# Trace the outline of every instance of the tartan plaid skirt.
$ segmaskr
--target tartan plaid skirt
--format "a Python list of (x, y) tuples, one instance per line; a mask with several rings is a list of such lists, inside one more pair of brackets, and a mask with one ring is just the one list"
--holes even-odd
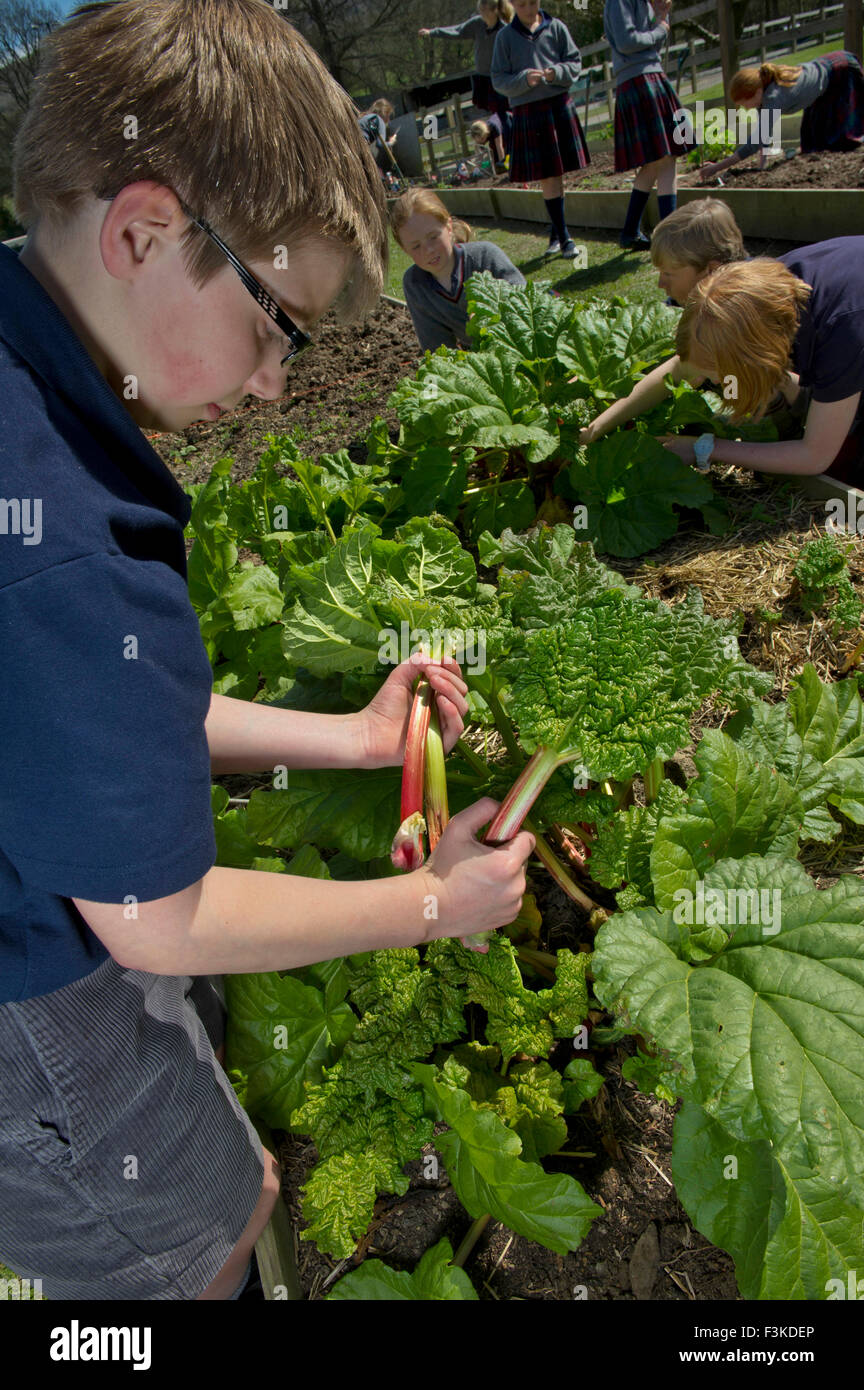
[(488, 75), (475, 72), (471, 75), (472, 98), (473, 104), (478, 111), (496, 114), (503, 120), (505, 115), (510, 109), (508, 100), (505, 96), (495, 90)]
[(561, 93), (556, 96), (513, 107), (513, 129), (509, 173), (511, 183), (530, 183), (586, 167), (590, 159), (578, 115), (569, 94)]
[(830, 65), (831, 75), (825, 92), (804, 111), (800, 133), (801, 151), (806, 153), (824, 150), (840, 151), (856, 149), (864, 140), (864, 75), (860, 64), (852, 53), (838, 51), (823, 56), (816, 61), (823, 65)]
[(640, 74), (621, 84), (616, 91), (614, 131), (614, 166), (616, 173), (637, 168), (670, 155), (679, 156), (695, 148), (696, 140), (675, 140), (675, 133), (679, 128), (675, 121), (675, 112), (682, 109), (674, 89), (662, 72)]

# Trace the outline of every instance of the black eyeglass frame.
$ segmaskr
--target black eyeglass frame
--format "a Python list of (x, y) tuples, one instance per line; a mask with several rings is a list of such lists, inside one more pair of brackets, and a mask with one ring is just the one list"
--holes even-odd
[(293, 345), (293, 350), (280, 360), (283, 367), (312, 345), (312, 338), (298, 327), (287, 314), (275, 301), (267, 290), (236, 256), (222, 239), (207, 222), (194, 216), (186, 210), (191, 221), (209, 236), (226, 257), (239, 276), (244, 285), (281, 331)]

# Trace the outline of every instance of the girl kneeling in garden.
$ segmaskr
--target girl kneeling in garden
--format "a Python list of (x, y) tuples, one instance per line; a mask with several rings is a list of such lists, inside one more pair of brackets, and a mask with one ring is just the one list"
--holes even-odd
[(766, 473), (815, 474), (831, 469), (832, 476), (851, 482), (864, 482), (864, 237), (845, 237), (804, 247), (775, 260), (761, 258), (723, 265), (695, 285), (687, 300), (676, 334), (677, 355), (653, 370), (628, 395), (600, 415), (579, 436), (586, 445), (660, 402), (667, 395), (666, 376), (700, 385), (707, 379), (720, 383), (733, 420), (762, 417), (779, 388), (792, 400), (799, 386), (813, 391), (802, 438), (761, 443), (718, 439), (709, 434), (698, 441), (685, 437), (663, 439), (667, 447), (687, 462), (705, 464), (712, 460)]
[(476, 272), (485, 271), (514, 285), (523, 286), (526, 280), (501, 249), (492, 242), (473, 241), (471, 229), (463, 222), (454, 220), (441, 200), (430, 190), (412, 189), (397, 200), (390, 215), (394, 236), (414, 262), (403, 277), (403, 290), (421, 348), (435, 351), (439, 346), (467, 347), (467, 300), (464, 288), (465, 281)]
[[(745, 68), (736, 73), (730, 85), (729, 96), (732, 103), (745, 109), (778, 112), (777, 119), (783, 114), (804, 110), (800, 133), (801, 153), (854, 150), (864, 143), (864, 75), (859, 61), (852, 53), (837, 51), (795, 67), (766, 63), (757, 68)], [(760, 168), (764, 163), (764, 145), (768, 138), (760, 133), (761, 139), (744, 141), (729, 157), (702, 166), (701, 176), (704, 181), (760, 151)]]

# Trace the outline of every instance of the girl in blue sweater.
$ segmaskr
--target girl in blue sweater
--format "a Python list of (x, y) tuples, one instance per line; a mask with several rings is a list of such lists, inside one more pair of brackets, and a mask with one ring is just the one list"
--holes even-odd
[(675, 121), (675, 113), (682, 109), (664, 71), (659, 49), (668, 36), (670, 0), (605, 0), (603, 29), (612, 49), (616, 96), (615, 119), (615, 172), (637, 169), (620, 243), (624, 249), (649, 250), (651, 240), (640, 231), (641, 217), (655, 182), (657, 186), (660, 221), (677, 208), (677, 158), (694, 147), (694, 142), (682, 139), (683, 130)]
[(440, 37), (452, 39), (474, 39), (474, 72), (471, 78), (473, 103), (478, 110), (494, 113), (503, 120), (509, 109), (507, 101), (493, 88), (490, 77), (491, 61), (495, 40), (501, 29), (513, 18), (513, 8), (509, 0), (479, 0), (476, 14), (458, 25), (419, 29), (420, 37)]
[(497, 37), (492, 60), (492, 81), (495, 88), (509, 99), (514, 117), (509, 173), (511, 183), (539, 182), (552, 226), (547, 256), (560, 254), (567, 259), (574, 259), (577, 251), (566, 227), (563, 190), (563, 173), (585, 167), (590, 161), (580, 122), (568, 90), (581, 71), (581, 56), (566, 26), (539, 8), (539, 0), (514, 0), (515, 18)]

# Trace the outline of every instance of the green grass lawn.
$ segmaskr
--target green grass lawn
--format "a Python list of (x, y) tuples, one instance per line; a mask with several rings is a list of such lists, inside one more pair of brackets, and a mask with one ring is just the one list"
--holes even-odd
[[(618, 246), (618, 231), (603, 232), (593, 229), (583, 234), (574, 228), (572, 234), (577, 246), (586, 246), (588, 268), (575, 270), (572, 263), (559, 258), (544, 262), (543, 253), (547, 244), (547, 231), (543, 224), (510, 222), (506, 229), (486, 219), (470, 218), (476, 240), (488, 240), (501, 247), (529, 281), (551, 283), (564, 295), (582, 303), (619, 294), (634, 303), (663, 303), (666, 297), (657, 287), (657, 275), (647, 253), (624, 252)], [(402, 277), (411, 260), (391, 236), (391, 263), (386, 293), (402, 299)]]

